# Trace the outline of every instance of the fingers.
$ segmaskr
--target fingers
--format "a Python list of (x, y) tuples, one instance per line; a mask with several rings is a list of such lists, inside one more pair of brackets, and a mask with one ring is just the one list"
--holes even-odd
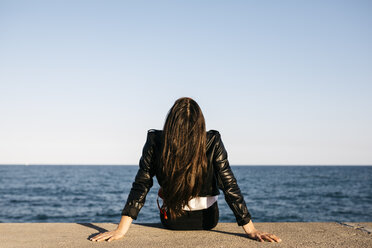
[(251, 238), (257, 239), (255, 240), (262, 242), (266, 241), (271, 242), (281, 242), (282, 240), (273, 234), (263, 232), (259, 232), (255, 234), (256, 235)]
[(259, 233), (258, 235), (257, 233), (257, 240), (261, 242), (265, 242), (264, 241)]
[(91, 238), (91, 241), (94, 241), (99, 242), (107, 239), (113, 236), (112, 235), (110, 232), (106, 232), (95, 236), (96, 237)]
[(102, 234), (99, 234), (89, 239), (92, 241), (95, 241), (102, 236), (100, 235)]
[(98, 242), (103, 241), (109, 238), (111, 236), (104, 235), (106, 236), (103, 236), (97, 239), (96, 241)]
[(97, 235), (92, 238), (90, 238), (91, 241), (95, 241), (98, 242), (106, 240), (109, 242), (122, 238), (125, 235), (119, 234), (118, 234), (114, 231), (110, 231), (112, 232), (108, 232), (102, 233)]
[(270, 234), (270, 236), (273, 240), (277, 242), (281, 242), (282, 240), (280, 238), (273, 234)]
[(261, 238), (267, 241), (272, 242), (276, 242), (269, 236), (271, 235), (264, 233), (266, 234), (262, 234)]

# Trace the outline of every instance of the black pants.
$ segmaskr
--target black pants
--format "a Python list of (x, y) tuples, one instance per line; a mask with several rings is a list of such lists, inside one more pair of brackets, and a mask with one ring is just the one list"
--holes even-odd
[(164, 215), (160, 214), (161, 221), (164, 227), (175, 230), (208, 230), (213, 228), (217, 225), (219, 217), (219, 213), (217, 201), (213, 205), (206, 209), (193, 211), (185, 211), (186, 213), (180, 217), (175, 219), (171, 219), (169, 213), (167, 213), (168, 219), (164, 219)]

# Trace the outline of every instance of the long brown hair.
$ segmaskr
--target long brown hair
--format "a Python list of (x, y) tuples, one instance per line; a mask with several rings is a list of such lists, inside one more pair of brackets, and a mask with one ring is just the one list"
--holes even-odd
[(206, 149), (206, 129), (204, 117), (198, 104), (192, 98), (184, 97), (177, 100), (169, 111), (163, 128), (161, 161), (163, 174), (165, 179), (162, 186), (163, 190), (164, 203), (168, 209), (172, 219), (183, 214), (183, 207), (187, 205), (190, 199), (197, 196), (201, 192), (203, 180), (206, 173), (207, 166)]

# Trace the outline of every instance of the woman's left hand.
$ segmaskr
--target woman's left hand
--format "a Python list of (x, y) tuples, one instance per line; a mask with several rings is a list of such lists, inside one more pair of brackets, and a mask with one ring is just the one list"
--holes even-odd
[(278, 237), (276, 235), (265, 232), (260, 231), (256, 229), (255, 228), (252, 221), (250, 220), (251, 221), (247, 224), (242, 226), (245, 232), (248, 236), (249, 238), (260, 241), (261, 242), (267, 241), (272, 242), (281, 242), (282, 240)]
[(248, 237), (255, 240), (262, 242), (266, 241), (271, 242), (281, 242), (281, 239), (278, 237), (276, 235), (265, 232), (259, 231), (260, 230), (256, 230), (250, 233), (247, 233)]

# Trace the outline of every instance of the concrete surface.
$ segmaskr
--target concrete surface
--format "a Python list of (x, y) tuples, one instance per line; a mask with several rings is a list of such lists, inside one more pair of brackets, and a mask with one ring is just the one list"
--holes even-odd
[(219, 223), (216, 228), (210, 231), (172, 231), (161, 228), (161, 224), (133, 224), (124, 238), (110, 242), (91, 242), (89, 238), (101, 232), (114, 230), (117, 225), (113, 223), (0, 223), (0, 248), (23, 247), (37, 248), (42, 247), (141, 247), (221, 247), (288, 247), (356, 247), (360, 248), (367, 247), (372, 248), (372, 235), (370, 231), (372, 227), (372, 223), (302, 223), (284, 222), (282, 223), (254, 223), (257, 229), (273, 233), (280, 237), (283, 241), (280, 243), (262, 243), (246, 238), (241, 227), (234, 223)]

